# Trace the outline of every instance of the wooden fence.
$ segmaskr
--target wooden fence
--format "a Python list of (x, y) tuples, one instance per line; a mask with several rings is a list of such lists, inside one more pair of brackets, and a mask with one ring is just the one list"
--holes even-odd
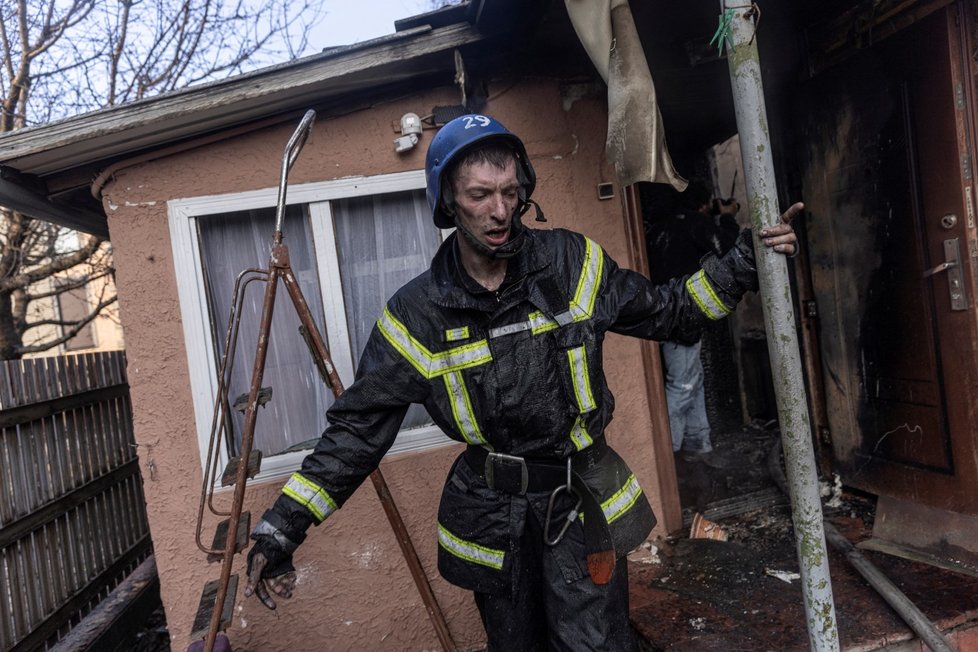
[(0, 361), (0, 651), (49, 650), (152, 552), (134, 440), (124, 352), (118, 351), (16, 361)]

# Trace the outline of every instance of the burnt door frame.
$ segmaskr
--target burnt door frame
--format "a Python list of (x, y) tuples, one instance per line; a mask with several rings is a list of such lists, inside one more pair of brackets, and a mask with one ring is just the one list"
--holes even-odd
[[(843, 482), (879, 494), (972, 514), (978, 513), (978, 444), (975, 398), (978, 393), (978, 342), (975, 277), (976, 254), (973, 164), (975, 108), (973, 64), (976, 36), (973, 4), (956, 3), (928, 17), (859, 56), (881, 57), (892, 66), (909, 60), (908, 70), (926, 59), (928, 66), (922, 75), (918, 69), (907, 78), (902, 104), (909, 113), (905, 121), (911, 128), (910, 151), (911, 199), (918, 250), (910, 267), (900, 272), (906, 292), (918, 291), (929, 313), (932, 342), (922, 344), (936, 352), (936, 387), (947, 421), (939, 427), (948, 437), (925, 433), (913, 441), (913, 424), (908, 422), (906, 440), (899, 454), (878, 455), (880, 447), (897, 441), (901, 434), (884, 443), (880, 432), (849, 435), (844, 430), (862, 427), (852, 393), (857, 384), (851, 371), (839, 373), (840, 362), (863, 371), (857, 359), (862, 347), (830, 339), (845, 339), (845, 328), (822, 323), (823, 368), (828, 392), (835, 392), (835, 406), (829, 410), (836, 467), (842, 472)], [(939, 272), (925, 279), (923, 273), (944, 261), (943, 241), (956, 236), (960, 244), (966, 309), (952, 311), (947, 275)], [(810, 184), (823, 194), (814, 200), (815, 220), (851, 220), (859, 211), (841, 215), (831, 214), (840, 206), (833, 180)], [(819, 307), (819, 313), (836, 312), (837, 326), (848, 318), (841, 312), (865, 309), (865, 305), (848, 305), (836, 280), (827, 304), (834, 298), (837, 306)], [(812, 264), (822, 266), (822, 293), (826, 292), (826, 275), (837, 272), (823, 250), (821, 261), (816, 250)], [(840, 246), (849, 225), (839, 223), (827, 228), (833, 249)], [(822, 72), (820, 84), (831, 89), (832, 74), (843, 78), (857, 59), (843, 67)], [(893, 395), (910, 394), (906, 399), (920, 401), (921, 384), (906, 383), (893, 391)], [(840, 170), (845, 168), (848, 142), (842, 142), (835, 153)], [(943, 218), (949, 214), (958, 217), (950, 227)], [(896, 355), (914, 355), (914, 351), (892, 352)], [(814, 177), (811, 168), (806, 173), (809, 183)], [(899, 320), (900, 315), (876, 316)], [(808, 135), (817, 139), (817, 128)], [(838, 407), (849, 400), (849, 408)]]

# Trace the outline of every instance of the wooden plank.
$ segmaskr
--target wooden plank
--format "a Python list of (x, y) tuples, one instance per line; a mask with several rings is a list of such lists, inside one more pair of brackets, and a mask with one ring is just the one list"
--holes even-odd
[(92, 406), (93, 417), (105, 450), (105, 460), (108, 469), (119, 465), (122, 461), (123, 450), (123, 444), (120, 440), (119, 434), (113, 427), (111, 412), (114, 407), (111, 402), (101, 402)]
[(46, 368), (47, 365), (46, 358), (35, 359), (34, 371), (35, 385), (35, 390), (37, 399), (43, 401), (51, 398), (48, 394)]
[(54, 365), (52, 377), (52, 381), (55, 383), (56, 391), (56, 396), (62, 397), (69, 395), (68, 391), (65, 384), (66, 374), (66, 360), (64, 356), (59, 356), (54, 359)]
[[(24, 614), (23, 605), (16, 592), (11, 603), (10, 621), (11, 639), (16, 640), (22, 636), (28, 631), (26, 620)], [(0, 553), (2, 557), (3, 566), (7, 571), (5, 579), (10, 583), (6, 586), (13, 587), (19, 587), (22, 581), (19, 572), (18, 565), (16, 559), (17, 554), (15, 549), (0, 549)]]
[(35, 529), (76, 507), (82, 505), (92, 497), (102, 492), (126, 478), (134, 475), (138, 477), (138, 463), (134, 460), (115, 469), (68, 493), (56, 501), (43, 506), (39, 509), (23, 517), (6, 524), (0, 532), (0, 547), (5, 547)]
[(24, 471), (21, 447), (20, 428), (13, 429), (12, 436), (8, 436), (8, 464), (6, 470), (10, 475), (13, 485), (17, 491), (13, 498), (15, 507), (14, 512), (15, 519), (28, 511), (29, 498), (26, 494), (29, 489)]
[[(16, 513), (15, 504), (15, 497), (17, 488), (10, 473), (6, 471), (0, 474), (0, 528), (15, 517)], [(0, 428), (0, 469), (8, 469), (10, 456), (8, 443), (15, 434), (15, 428)]]
[(77, 626), (58, 642), (58, 648), (65, 650), (112, 650), (129, 649), (127, 643), (131, 643), (150, 614), (160, 605), (159, 582), (154, 556), (152, 554), (122, 582)]
[(43, 602), (44, 582), (40, 581), (41, 575), (41, 569), (38, 562), (37, 553), (37, 540), (36, 533), (32, 533), (21, 541), (21, 558), (25, 576), (29, 581), (19, 588), (28, 599), (27, 603), (31, 626), (35, 623), (40, 622), (47, 613)]
[(58, 526), (59, 536), (59, 543), (63, 544), (63, 549), (66, 555), (67, 571), (66, 575), (68, 592), (73, 593), (79, 590), (84, 586), (86, 578), (79, 553), (79, 548), (74, 543), (73, 533), (77, 530), (75, 524), (79, 518), (76, 510), (72, 510), (58, 517), (54, 522)]
[(48, 492), (46, 479), (45, 464), (43, 456), (43, 447), (38, 437), (34, 423), (20, 425), (20, 431), (23, 444), (22, 452), (24, 456), (24, 462), (26, 475), (31, 485), (30, 489), (32, 497), (30, 504), (30, 509), (37, 505), (47, 502), (46, 496)]
[(34, 448), (33, 453), (35, 471), (37, 478), (39, 500), (43, 503), (56, 499), (57, 495), (53, 487), (53, 475), (51, 467), (52, 458), (44, 422), (38, 421), (26, 425), (30, 430)]
[[(226, 487), (235, 484), (238, 466), (240, 463), (240, 457), (236, 456), (230, 459), (221, 476), (221, 484)], [(259, 473), (261, 464), (262, 454), (261, 450), (252, 450), (248, 456), (246, 478), (252, 478)]]
[(21, 360), (19, 365), (20, 389), (20, 403), (30, 403), (34, 402), (34, 396), (30, 374), (30, 360)]
[(122, 506), (120, 498), (120, 486), (116, 485), (110, 488), (100, 496), (102, 502), (101, 507), (101, 512), (103, 523), (103, 527), (107, 528), (109, 554), (113, 555), (118, 554), (125, 549), (124, 542), (126, 532), (121, 526), (121, 522), (118, 516)]
[(61, 607), (36, 626), (28, 635), (22, 637), (8, 652), (32, 652), (40, 648), (62, 625), (88, 606), (91, 601), (104, 591), (104, 587), (115, 578), (123, 574), (127, 567), (145, 557), (151, 549), (151, 541), (147, 535), (74, 595), (63, 603)]
[[(40, 642), (69, 630), (77, 616), (84, 613), (121, 578), (108, 578), (104, 586), (96, 587), (91, 581), (117, 562), (135, 543), (149, 538), (137, 458), (132, 436), (132, 418), (122, 352), (0, 363), (0, 465), (0, 631), (0, 649), (31, 649), (30, 641)], [(75, 601), (72, 613), (64, 611), (64, 601), (76, 598), (84, 591), (89, 601)], [(59, 623), (48, 616), (53, 610), (63, 614)], [(25, 587), (18, 591), (6, 587)]]
[(44, 385), (45, 387), (44, 400), (49, 400), (57, 397), (58, 395), (56, 382), (54, 381), (55, 358), (45, 358), (43, 371), (44, 375)]
[(58, 533), (53, 524), (48, 524), (38, 532), (42, 542), (43, 562), (46, 570), (45, 579), (49, 593), (51, 597), (50, 602), (46, 604), (48, 611), (53, 610), (63, 597), (67, 595), (63, 579), (63, 562), (57, 540)]
[[(191, 641), (206, 636), (209, 630), (211, 617), (214, 611), (218, 591), (220, 584), (219, 580), (211, 580), (205, 586), (202, 593), (190, 636)], [(230, 578), (226, 598), (223, 605), (219, 626), (219, 630), (225, 630), (231, 623), (238, 582), (238, 574), (233, 574)]]
[(59, 412), (75, 409), (88, 404), (109, 400), (123, 396), (128, 396), (129, 385), (116, 385), (111, 387), (82, 392), (28, 405), (24, 405), (0, 411), (0, 427), (4, 427), (51, 416)]
[(22, 369), (21, 373), (24, 384), (24, 396), (25, 402), (35, 402), (37, 399), (37, 391), (35, 385), (35, 375), (34, 370), (36, 366), (33, 360), (22, 360)]
[[(213, 550), (220, 550), (220, 553), (211, 553), (206, 556), (209, 563), (213, 563), (223, 561), (227, 543), (227, 537), (230, 525), (230, 518), (221, 521), (216, 528), (211, 548)], [(240, 514), (236, 536), (236, 541), (234, 555), (240, 552), (247, 546), (251, 520), (251, 515), (250, 511), (245, 511)]]
[(8, 408), (12, 401), (10, 386), (10, 366), (9, 361), (0, 361), (0, 410)]
[(7, 554), (5, 550), (0, 549), (0, 625), (0, 650), (6, 650), (12, 647), (14, 640), (12, 604), (15, 597), (11, 589), (15, 586), (12, 581), (6, 561)]
[(24, 403), (24, 391), (22, 386), (23, 382), (21, 371), (20, 361), (12, 361), (10, 380), (12, 396), (11, 404), (15, 406)]

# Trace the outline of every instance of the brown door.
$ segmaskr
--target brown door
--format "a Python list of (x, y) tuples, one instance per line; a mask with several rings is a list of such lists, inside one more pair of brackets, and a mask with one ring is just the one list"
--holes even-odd
[(970, 85), (962, 80), (970, 72), (956, 18), (956, 7), (937, 12), (819, 75), (805, 91), (804, 195), (812, 214), (808, 226), (814, 292), (817, 302), (830, 434), (835, 468), (846, 484), (876, 493), (957, 511), (977, 513), (976, 376), (975, 233), (969, 135), (971, 108)]

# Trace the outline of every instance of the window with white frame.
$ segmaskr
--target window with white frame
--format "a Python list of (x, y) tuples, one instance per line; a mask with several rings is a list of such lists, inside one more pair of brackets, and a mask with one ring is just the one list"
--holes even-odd
[[(423, 171), (290, 186), (283, 231), (293, 270), (314, 318), (329, 347), (332, 360), (344, 384), (352, 382), (358, 357), (385, 302), (407, 280), (427, 269), (443, 235), (431, 222), (425, 198)], [(244, 269), (267, 269), (274, 222), (277, 188), (240, 194), (169, 201), (169, 220), (194, 400), (195, 418), (203, 465), (211, 430), (220, 361), (223, 355), (235, 280)], [(286, 291), (277, 292), (262, 386), (272, 387), (272, 400), (259, 410), (254, 445), (264, 453), (261, 478), (279, 478), (292, 472), (326, 426), (325, 411), (333, 401), (298, 330), (299, 322)], [(265, 282), (252, 282), (244, 285), (240, 307), (241, 320), (228, 391), (229, 403), (249, 389)], [(412, 406), (391, 452), (419, 449), (448, 442), (421, 406)], [(228, 437), (218, 452), (221, 467), (235, 453), (240, 441), (244, 413), (229, 410)]]

